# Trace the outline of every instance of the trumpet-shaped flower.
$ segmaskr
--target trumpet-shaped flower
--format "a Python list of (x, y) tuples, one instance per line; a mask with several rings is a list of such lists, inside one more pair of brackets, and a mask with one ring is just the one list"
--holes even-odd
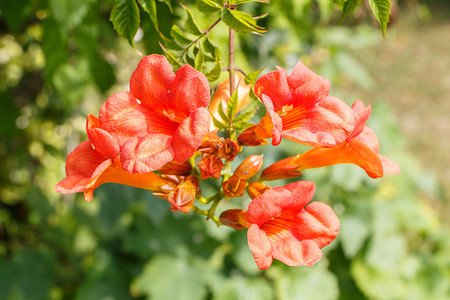
[(110, 133), (117, 140), (120, 147), (122, 165), (125, 170), (132, 173), (146, 173), (158, 169), (172, 160), (183, 162), (192, 156), (201, 143), (204, 136), (208, 133), (210, 125), (210, 114), (206, 108), (210, 99), (209, 85), (205, 76), (188, 65), (181, 66), (174, 74), (165, 56), (151, 55), (142, 59), (137, 68), (132, 75), (130, 83), (130, 92), (122, 92), (112, 95), (101, 108), (99, 117), (101, 126)]
[(153, 172), (142, 174), (132, 174), (122, 169), (119, 157), (119, 145), (115, 139), (106, 131), (99, 127), (99, 119), (92, 115), (88, 115), (87, 120), (86, 128), (89, 141), (84, 141), (69, 154), (66, 160), (66, 173), (67, 177), (61, 181), (56, 186), (56, 191), (66, 194), (78, 192), (84, 192), (84, 198), (88, 201), (92, 200), (94, 190), (103, 183), (111, 182), (128, 185), (153, 191), (159, 191), (161, 186), (168, 183)]
[(281, 142), (281, 138), (284, 137), (298, 143), (314, 146), (333, 146), (345, 140), (353, 130), (353, 115), (349, 106), (339, 99), (328, 95), (330, 87), (328, 80), (316, 74), (310, 70), (299, 61), (289, 76), (282, 68), (277, 67), (278, 71), (273, 71), (262, 76), (255, 84), (255, 93), (263, 102), (267, 110), (267, 114), (257, 126), (249, 129), (255, 137), (251, 138), (248, 131), (243, 133), (247, 140), (252, 141), (251, 144), (262, 144), (262, 139), (272, 138), (272, 144), (277, 145)]
[(251, 202), (247, 212), (247, 220), (250, 226), (248, 230), (248, 243), (259, 269), (265, 269), (270, 266), (274, 258), (281, 261), (290, 266), (312, 265), (322, 257), (321, 249), (335, 239), (339, 231), (340, 223), (333, 211), (326, 203), (314, 202), (308, 205), (314, 194), (315, 186), (313, 182), (300, 181), (289, 184), (283, 187), (276, 187), (268, 190)]

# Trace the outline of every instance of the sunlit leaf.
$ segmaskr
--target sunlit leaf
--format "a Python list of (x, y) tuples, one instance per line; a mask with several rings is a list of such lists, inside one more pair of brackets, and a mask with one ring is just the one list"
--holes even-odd
[(181, 30), (177, 25), (173, 25), (171, 29), (170, 34), (177, 43), (187, 45), (191, 43), (191, 40), (185, 36), (183, 32)]
[(134, 0), (116, 0), (115, 4), (111, 13), (110, 18), (114, 26), (114, 28), (119, 34), (127, 39), (130, 44), (134, 47), (134, 43), (133, 39), (139, 27), (140, 22), (139, 11), (137, 4)]
[(259, 74), (266, 68), (264, 67), (261, 69), (250, 73), (245, 76), (245, 83), (248, 84), (253, 84), (257, 81)]
[(229, 118), (230, 119), (234, 119), (235, 113), (236, 115), (236, 111), (238, 104), (238, 89), (235, 89), (228, 102), (227, 109), (227, 114)]
[(391, 1), (389, 0), (369, 0), (369, 3), (373, 13), (380, 24), (382, 30), (383, 36), (385, 36), (387, 25), (389, 21), (390, 12), (391, 6)]
[(220, 5), (217, 1), (209, 0), (196, 0), (196, 4), (199, 11), (206, 13), (212, 13), (220, 11), (222, 9), (222, 5)]
[(257, 109), (250, 111), (243, 113), (242, 113), (235, 118), (234, 121), (236, 123), (242, 122), (246, 122), (248, 121), (256, 114), (257, 110)]
[(221, 65), (219, 60), (217, 56), (216, 55), (216, 59), (214, 67), (209, 71), (206, 72), (205, 75), (210, 82), (213, 82), (219, 79), (221, 72)]
[(244, 12), (233, 9), (224, 9), (222, 12), (221, 17), (225, 24), (231, 28), (237, 31), (252, 33), (263, 33), (267, 31), (262, 27), (257, 24), (255, 19), (251, 15)]
[(157, 11), (156, 4), (155, 0), (138, 0), (139, 3), (143, 8), (149, 15), (156, 29), (157, 30), (158, 30), (158, 26)]
[(170, 13), (173, 13), (173, 9), (172, 5), (171, 0), (158, 0), (161, 2), (165, 3), (168, 7), (170, 11)]
[(185, 28), (187, 31), (188, 32), (194, 35), (200, 35), (203, 33), (199, 26), (195, 20), (194, 16), (192, 13), (186, 6), (181, 3), (180, 4), (185, 10), (187, 14), (187, 18), (185, 22)]
[(342, 23), (348, 14), (354, 11), (357, 6), (359, 5), (360, 1), (361, 0), (344, 0), (343, 3), (341, 10), (342, 10), (342, 15), (340, 21), (340, 23)]
[(160, 43), (160, 45), (163, 50), (164, 51), (169, 62), (174, 68), (176, 70), (183, 65), (179, 62), (179, 61), (177, 56), (176, 56), (167, 49)]
[(202, 66), (204, 61), (204, 57), (203, 52), (199, 44), (198, 47), (196, 47), (198, 50), (196, 54), (195, 59), (194, 67), (195, 69), (200, 71), (202, 70)]

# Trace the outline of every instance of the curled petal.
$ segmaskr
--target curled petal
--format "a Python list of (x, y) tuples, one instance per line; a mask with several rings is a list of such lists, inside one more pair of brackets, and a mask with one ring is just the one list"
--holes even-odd
[(353, 138), (359, 135), (363, 130), (365, 126), (365, 124), (369, 117), (371, 112), (371, 109), (370, 104), (368, 107), (364, 107), (363, 101), (359, 100), (358, 100), (353, 103), (352, 108), (354, 115), (355, 119), (354, 124), (354, 128), (352, 134), (348, 136), (346, 140), (349, 141)]
[(119, 145), (111, 134), (105, 130), (99, 128), (99, 121), (96, 117), (91, 114), (88, 114), (86, 129), (89, 140), (94, 147), (97, 152), (107, 158), (113, 160), (119, 155), (120, 149)]
[(172, 160), (174, 156), (174, 152), (172, 148), (172, 142), (173, 138), (170, 136), (162, 134), (150, 134), (129, 140), (122, 147), (121, 159), (123, 167), (125, 170), (131, 173), (147, 173), (151, 171), (156, 170)]
[(279, 68), (277, 71), (273, 71), (266, 74), (261, 77), (255, 84), (254, 90), (256, 95), (260, 97), (264, 94), (268, 96), (273, 102), (272, 108), (276, 111), (280, 110), (283, 105), (287, 102), (290, 96), (290, 89), (287, 80), (287, 74), (283, 69)]
[(263, 93), (262, 97), (262, 101), (266, 107), (267, 112), (270, 117), (272, 124), (272, 128), (271, 132), (272, 136), (272, 143), (274, 146), (278, 145), (281, 141), (283, 130), (283, 123), (281, 117), (275, 112), (273, 103), (271, 99)]

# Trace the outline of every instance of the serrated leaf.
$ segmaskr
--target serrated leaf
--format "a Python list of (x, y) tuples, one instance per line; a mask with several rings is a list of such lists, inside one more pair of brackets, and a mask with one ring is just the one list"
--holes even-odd
[(234, 128), (239, 131), (243, 131), (252, 126), (256, 124), (248, 122), (247, 122), (239, 122), (234, 124)]
[(114, 28), (118, 33), (120, 35), (126, 38), (130, 44), (134, 47), (134, 43), (133, 39), (139, 27), (140, 22), (139, 11), (137, 4), (134, 0), (116, 0), (115, 4), (111, 12), (110, 20), (113, 24)]
[(256, 114), (257, 110), (253, 110), (251, 111), (247, 111), (249, 112), (242, 113), (235, 118), (234, 121), (236, 123), (242, 122), (246, 122), (248, 121)]
[(369, 0), (369, 3), (371, 7), (373, 13), (380, 24), (382, 30), (383, 36), (385, 36), (387, 25), (389, 21), (390, 12), (391, 6), (391, 1), (389, 0)]
[(156, 4), (155, 0), (138, 0), (139, 3), (142, 7), (149, 15), (157, 31), (158, 29), (159, 31), (158, 26), (157, 13)]
[(197, 54), (196, 52), (194, 67), (197, 70), (201, 71), (204, 60), (204, 57), (203, 52), (199, 44), (198, 46), (197, 44), (198, 48), (197, 47), (198, 51)]
[(212, 58), (213, 62), (214, 61), (220, 60), (221, 55), (221, 51), (208, 37), (203, 40), (203, 49), (206, 51), (204, 52), (211, 55), (205, 55), (208, 57)]
[(171, 0), (159, 0), (160, 2), (165, 3), (168, 7), (170, 11), (171, 14), (173, 14), (173, 8), (171, 2)]
[(186, 6), (181, 3), (179, 4), (183, 7), (187, 14), (187, 18), (185, 22), (185, 29), (190, 33), (197, 36), (203, 34), (203, 33), (196, 21), (192, 13)]
[(236, 31), (252, 33), (263, 33), (268, 32), (262, 26), (257, 25), (256, 21), (251, 15), (244, 12), (233, 9), (229, 9), (227, 8), (222, 11), (221, 17), (225, 24)]
[(224, 124), (215, 118), (213, 114), (211, 114), (212, 119), (215, 127), (216, 127), (220, 129), (225, 129), (229, 127), (225, 124)]
[(173, 25), (171, 29), (170, 34), (177, 43), (187, 45), (191, 43), (192, 41), (184, 35), (184, 34), (181, 30), (177, 25)]
[(221, 67), (219, 59), (218, 59), (216, 55), (216, 61), (214, 66), (211, 70), (206, 72), (205, 75), (210, 82), (213, 82), (219, 79), (221, 72)]
[(264, 67), (261, 69), (250, 73), (245, 76), (245, 83), (248, 84), (253, 84), (257, 81), (259, 74), (266, 68)]
[(228, 101), (227, 110), (227, 114), (230, 120), (234, 119), (235, 113), (236, 115), (236, 111), (238, 104), (238, 89), (235, 89), (235, 90), (232, 95)]
[(230, 120), (225, 112), (224, 113), (222, 102), (218, 105), (218, 112), (220, 116), (224, 121), (229, 122)]
[(196, 5), (199, 11), (203, 12), (204, 13), (214, 13), (219, 11), (222, 9), (222, 5), (220, 5), (216, 2), (212, 0), (196, 0)]
[(359, 5), (360, 1), (361, 0), (343, 0), (343, 4), (341, 9), (342, 11), (342, 15), (340, 20), (340, 24), (342, 24), (342, 23), (348, 14), (355, 10), (355, 8)]

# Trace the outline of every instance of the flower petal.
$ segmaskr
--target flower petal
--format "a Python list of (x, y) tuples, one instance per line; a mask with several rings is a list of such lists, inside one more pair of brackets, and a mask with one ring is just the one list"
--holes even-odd
[(308, 240), (303, 241), (296, 239), (291, 233), (284, 235), (280, 236), (272, 237), (273, 257), (289, 266), (299, 266), (306, 265), (311, 266), (316, 262), (322, 257), (322, 253), (320, 249), (317, 244), (312, 241)]
[(311, 202), (303, 211), (298, 214), (298, 220), (294, 230), (292, 230), (295, 237), (300, 240), (312, 240), (317, 244), (320, 249), (327, 245), (336, 238), (337, 234), (339, 233), (340, 223), (339, 219), (329, 205), (321, 202)]
[(210, 123), (210, 112), (205, 108), (201, 107), (194, 110), (192, 114), (181, 122), (177, 130), (174, 135), (173, 139), (173, 143), (174, 159), (179, 162), (183, 162), (187, 159), (193, 155), (196, 150), (201, 144), (204, 137), (209, 131)]
[(273, 259), (272, 254), (272, 244), (268, 238), (264, 231), (260, 230), (256, 224), (252, 224), (248, 230), (247, 234), (249, 247), (253, 254), (256, 263), (259, 269), (261, 270), (269, 268), (272, 263)]
[(210, 90), (208, 82), (205, 76), (200, 72), (188, 65), (184, 65), (177, 70), (175, 79), (173, 83), (169, 98), (170, 107), (173, 109), (176, 115), (185, 118), (193, 113), (193, 111), (200, 107), (206, 108), (210, 101)]
[(384, 175), (394, 175), (399, 173), (400, 171), (400, 167), (399, 165), (388, 158), (382, 155), (378, 154), (379, 157), (383, 166), (383, 171)]
[(262, 76), (255, 84), (254, 90), (256, 95), (261, 98), (262, 94), (267, 95), (273, 102), (273, 107), (275, 111), (280, 110), (285, 103), (289, 100), (290, 94), (290, 89), (288, 85), (286, 72), (282, 68), (278, 68), (278, 70), (270, 72)]
[(121, 92), (113, 95), (107, 100), (101, 108), (99, 116), (100, 122), (100, 127), (111, 133), (111, 134), (118, 142), (121, 147), (130, 139), (134, 139), (138, 136), (145, 135), (151, 133), (161, 133), (167, 135), (173, 135), (178, 127), (178, 123), (171, 121), (167, 118), (157, 113), (152, 109), (146, 107), (138, 103), (134, 95), (129, 92)]
[(315, 186), (314, 182), (308, 181), (298, 181), (296, 182), (290, 183), (284, 186), (284, 188), (290, 191), (292, 195), (293, 203), (295, 203), (296, 209), (300, 211), (302, 209), (310, 202), (314, 195), (315, 191)]
[(105, 159), (93, 149), (91, 143), (88, 141), (84, 141), (73, 150), (68, 156), (66, 160), (66, 170), (67, 178), (64, 179), (56, 185), (56, 191), (66, 194), (71, 193), (84, 191), (85, 186), (91, 177), (95, 170)]
[(292, 196), (291, 192), (283, 187), (274, 187), (253, 200), (249, 205), (247, 216), (248, 221), (259, 226), (275, 217), (285, 210), (290, 209), (299, 210), (303, 208), (298, 209), (297, 203), (293, 203)]
[(283, 129), (283, 125), (282, 120), (278, 114), (274, 111), (274, 106), (272, 100), (267, 95), (263, 94), (262, 94), (261, 98), (263, 102), (266, 107), (267, 112), (271, 119), (273, 125), (271, 130), (272, 136), (272, 144), (275, 146), (279, 144), (280, 144), (282, 136)]
[(290, 140), (303, 144), (314, 146), (320, 145), (329, 146), (333, 146), (342, 142), (350, 135), (353, 130), (354, 122), (354, 116), (353, 112), (348, 105), (338, 98), (329, 96), (322, 99), (319, 105), (314, 109), (306, 113), (299, 128), (289, 129), (284, 127), (283, 135)]
[(91, 114), (87, 116), (86, 129), (89, 140), (94, 147), (97, 152), (107, 158), (113, 160), (119, 155), (120, 149), (119, 145), (110, 133), (104, 130), (99, 128), (99, 119)]
[(309, 110), (323, 98), (329, 94), (330, 86), (330, 82), (325, 78), (315, 73), (308, 68), (300, 61), (299, 61), (287, 79), (289, 87), (292, 91), (292, 96), (289, 101), (284, 104), (292, 104), (295, 106), (302, 106)]
[(362, 101), (358, 100), (352, 105), (352, 109), (355, 117), (354, 126), (353, 132), (348, 136), (346, 140), (349, 141), (353, 138), (357, 136), (362, 132), (369, 117), (371, 112), (371, 109), (370, 104), (368, 107), (364, 107), (364, 105)]
[(151, 55), (143, 58), (138, 65), (131, 77), (130, 84), (130, 90), (133, 95), (142, 102), (144, 106), (162, 111), (164, 109), (169, 107), (168, 98), (169, 92), (175, 79), (175, 75), (169, 63), (165, 57), (160, 55)]
[(170, 136), (162, 134), (150, 134), (129, 140), (122, 146), (121, 158), (123, 169), (131, 173), (147, 173), (158, 169), (172, 160), (174, 156), (174, 152), (172, 148), (172, 142), (173, 138)]

